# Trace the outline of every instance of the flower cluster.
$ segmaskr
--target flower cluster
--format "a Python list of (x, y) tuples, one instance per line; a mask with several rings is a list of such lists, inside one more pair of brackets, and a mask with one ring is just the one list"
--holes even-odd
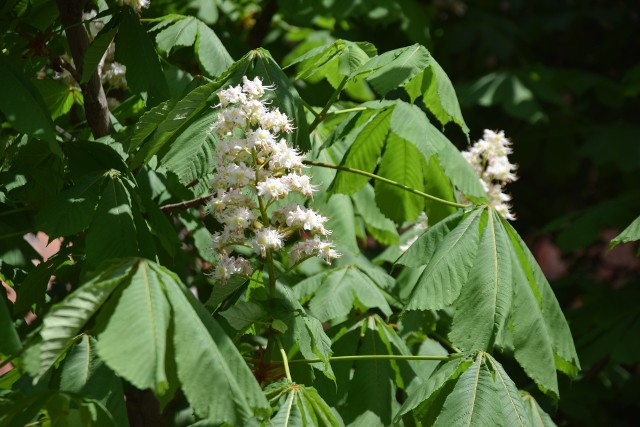
[(503, 192), (503, 187), (508, 183), (516, 180), (517, 177), (515, 173), (516, 165), (510, 163), (507, 156), (512, 153), (511, 142), (505, 136), (503, 131), (496, 132), (489, 130), (485, 130), (483, 138), (474, 143), (468, 150), (463, 152), (462, 154), (478, 175), (483, 186), (490, 200), (491, 204), (501, 215), (510, 220), (514, 220), (515, 216), (511, 211), (511, 207), (508, 203), (511, 199), (510, 195)]
[(223, 226), (223, 230), (213, 235), (213, 246), (220, 260), (212, 275), (223, 283), (233, 274), (247, 276), (251, 275), (251, 266), (246, 258), (229, 255), (238, 246), (248, 246), (259, 256), (265, 258), (271, 253), (282, 250), (286, 239), (299, 230), (311, 238), (295, 243), (289, 250), (289, 263), (296, 264), (314, 256), (321, 258), (328, 262), (340, 256), (326, 238), (331, 232), (325, 228), (327, 218), (310, 209), (296, 203), (286, 204), (279, 202), (291, 193), (298, 193), (309, 199), (315, 189), (308, 175), (302, 174), (303, 156), (299, 151), (289, 146), (281, 134), (294, 131), (290, 119), (276, 108), (270, 108), (262, 99), (266, 91), (274, 87), (264, 86), (259, 78), (251, 80), (244, 76), (242, 85), (228, 87), (218, 93), (220, 111), (211, 129), (220, 138), (214, 153), (216, 170), (210, 184), (214, 191), (211, 203), (212, 213)]

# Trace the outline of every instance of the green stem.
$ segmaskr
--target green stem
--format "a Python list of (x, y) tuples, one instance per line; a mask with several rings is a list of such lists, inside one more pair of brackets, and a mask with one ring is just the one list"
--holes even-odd
[(329, 99), (327, 103), (322, 110), (316, 117), (312, 123), (309, 128), (309, 133), (313, 132), (314, 129), (318, 126), (321, 121), (325, 119), (328, 111), (335, 101), (348, 81), (348, 77), (345, 76)]
[(444, 337), (438, 333), (434, 331), (428, 333), (429, 336), (435, 339), (443, 345), (448, 348), (455, 353), (461, 353), (461, 350), (453, 345), (451, 342)]
[(335, 115), (349, 113), (359, 111), (363, 111), (368, 109), (365, 107), (353, 107), (355, 108), (351, 108), (345, 109), (332, 111), (327, 113), (327, 115)]
[(279, 335), (276, 339), (280, 350), (281, 357), (282, 357), (285, 370), (286, 376), (289, 382), (293, 382), (292, 379), (290, 372), (288, 358), (281, 341)]
[[(453, 354), (446, 356), (432, 356), (410, 355), (364, 355), (342, 356), (329, 357), (329, 362), (347, 361), (370, 360), (401, 360), (432, 361), (447, 361), (463, 356), (460, 354)], [(313, 359), (296, 359), (288, 361), (288, 364), (300, 364), (319, 363), (324, 361), (318, 358)]]
[(448, 201), (426, 193), (405, 185), (377, 175), (362, 170), (351, 168), (346, 166), (330, 164), (312, 161), (303, 161), (304, 164), (321, 167), (339, 170), (361, 175), (374, 179), (405, 190), (412, 193), (431, 200), (447, 205), (459, 208), (464, 208), (472, 206), (469, 204), (464, 204)]
[(307, 103), (304, 99), (301, 98), (301, 101), (304, 106), (317, 118), (319, 117), (319, 113), (316, 112), (311, 105)]

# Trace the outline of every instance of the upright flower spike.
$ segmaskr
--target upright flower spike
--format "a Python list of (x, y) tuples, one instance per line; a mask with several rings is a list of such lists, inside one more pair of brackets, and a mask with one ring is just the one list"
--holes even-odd
[(312, 238), (298, 242), (292, 246), (288, 256), (291, 264), (296, 264), (310, 257), (316, 256), (328, 262), (340, 256), (330, 241), (320, 239), (332, 232), (324, 227), (328, 219), (314, 211), (294, 203), (275, 209), (270, 207), (277, 201), (284, 199), (292, 192), (298, 193), (310, 198), (315, 190), (308, 175), (303, 175), (303, 155), (296, 149), (289, 146), (281, 134), (293, 132), (294, 127), (287, 115), (261, 101), (265, 92), (275, 90), (270, 86), (265, 86), (258, 77), (251, 80), (244, 75), (242, 85), (232, 86), (220, 91), (217, 117), (210, 130), (218, 135), (220, 140), (215, 148), (214, 159), (216, 169), (210, 185), (216, 191), (211, 203), (211, 212), (224, 229), (213, 235), (213, 247), (219, 259), (213, 274), (214, 278), (223, 283), (234, 274), (248, 276), (252, 273), (249, 261), (241, 256), (230, 256), (237, 245), (251, 247), (255, 254), (263, 258), (270, 254), (284, 250), (286, 238), (299, 231)]
[(518, 179), (515, 173), (517, 166), (509, 162), (508, 155), (512, 153), (511, 142), (505, 136), (503, 131), (497, 131), (485, 130), (482, 139), (478, 140), (467, 150), (461, 153), (478, 175), (492, 206), (496, 211), (509, 220), (515, 220), (515, 216), (511, 211), (511, 207), (508, 203), (512, 198), (503, 191), (505, 185)]

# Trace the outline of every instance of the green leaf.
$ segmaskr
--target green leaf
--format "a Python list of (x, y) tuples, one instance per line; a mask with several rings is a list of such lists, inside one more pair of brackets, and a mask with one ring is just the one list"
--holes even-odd
[(131, 9), (126, 8), (123, 17), (116, 40), (116, 59), (125, 65), (127, 82), (132, 91), (136, 93), (146, 92), (148, 96), (147, 105), (152, 106), (157, 104), (169, 97), (169, 89), (161, 67), (160, 62), (152, 41), (140, 23), (138, 15)]
[(118, 27), (116, 26), (112, 28), (106, 28), (98, 34), (94, 40), (91, 43), (84, 53), (82, 70), (81, 83), (84, 84), (88, 82), (91, 76), (97, 68), (103, 57), (118, 31)]
[[(343, 40), (336, 40), (333, 43), (315, 48), (297, 58), (287, 66), (298, 65), (296, 79), (303, 79), (318, 80), (325, 77), (333, 87), (337, 88), (343, 78), (352, 76), (363, 64), (376, 54), (376, 49), (372, 44), (365, 42), (354, 42)], [(345, 92), (358, 91), (357, 87), (359, 82), (354, 80), (345, 86)]]
[(420, 45), (416, 44), (411, 46), (393, 50), (382, 54), (371, 59), (358, 71), (362, 74), (369, 73), (366, 78), (377, 93), (383, 96), (393, 89), (403, 86), (408, 83), (410, 79), (421, 73), (425, 68), (431, 65), (432, 58), (427, 49)]
[(479, 426), (478, 427), (501, 425), (500, 415), (501, 411), (501, 401), (495, 397), (494, 379), (486, 364), (484, 354), (480, 353), (473, 364), (461, 375), (453, 390), (446, 400), (444, 406), (433, 427)]
[(299, 298), (287, 288), (279, 285), (277, 288), (278, 302), (277, 311), (272, 310), (273, 315), (276, 319), (281, 321), (286, 325), (287, 329), (283, 336), (283, 340), (289, 348), (293, 347), (297, 345), (303, 357), (307, 359), (319, 358), (321, 362), (308, 365), (321, 371), (330, 380), (335, 381), (335, 377), (329, 359), (333, 352), (331, 348), (331, 341), (324, 331), (322, 323), (315, 317), (309, 316), (298, 301)]
[(2, 340), (0, 342), (0, 354), (7, 355), (13, 355), (18, 353), (22, 348), (22, 344), (14, 326), (12, 318), (6, 304), (3, 290), (0, 294), (0, 332), (2, 336)]
[(95, 349), (96, 341), (85, 334), (81, 340), (69, 350), (60, 369), (59, 390), (76, 393), (96, 400), (103, 404), (114, 419), (116, 426), (129, 426), (121, 380), (97, 357)]
[(364, 220), (367, 231), (379, 242), (385, 245), (393, 245), (398, 243), (399, 235), (395, 223), (383, 215), (375, 202), (375, 195), (373, 187), (368, 184), (361, 188), (358, 192), (352, 195), (353, 203), (358, 215)]
[[(480, 224), (480, 219), (483, 208), (474, 211), (455, 228), (442, 239), (437, 246), (424, 271), (420, 277), (412, 293), (406, 310), (417, 310), (440, 309), (452, 304), (458, 297), (462, 288), (467, 281), (469, 271), (473, 265), (476, 258), (479, 241), (478, 228)], [(429, 229), (426, 233), (430, 233)]]
[(434, 373), (421, 385), (409, 395), (404, 403), (395, 416), (394, 423), (398, 423), (401, 417), (413, 410), (417, 417), (422, 417), (423, 414), (430, 409), (439, 393), (442, 391), (447, 382), (455, 380), (469, 367), (470, 363), (462, 357), (444, 363), (438, 367)]
[(40, 93), (47, 107), (52, 119), (53, 120), (68, 113), (74, 103), (77, 96), (82, 96), (76, 87), (70, 86), (60, 81), (44, 78), (46, 79), (36, 80), (33, 83)]
[[(424, 190), (424, 178), (422, 172), (426, 167), (426, 162), (412, 143), (392, 133), (389, 137), (379, 166), (378, 175), (405, 186), (419, 190)], [(403, 223), (404, 221), (416, 219), (424, 209), (424, 199), (420, 196), (379, 180), (375, 182), (376, 201), (383, 214), (397, 223)]]
[(503, 425), (516, 426), (524, 427), (529, 426), (528, 418), (525, 410), (525, 406), (517, 387), (507, 374), (500, 363), (496, 361), (493, 357), (487, 354), (486, 357), (493, 370), (496, 393), (499, 395), (502, 407)]
[(640, 240), (640, 217), (638, 217), (624, 230), (617, 236), (612, 240), (609, 247), (612, 248), (619, 244), (624, 243), (632, 241)]
[(529, 424), (533, 427), (556, 427), (556, 425), (548, 414), (544, 412), (537, 402), (531, 395), (527, 393), (522, 393), (524, 394), (522, 398), (524, 402), (526, 411), (528, 418)]
[(36, 216), (36, 228), (45, 232), (51, 238), (73, 235), (85, 230), (90, 225), (95, 213), (104, 179), (103, 175), (86, 176), (79, 180), (77, 184), (59, 194), (40, 210)]
[(162, 285), (146, 260), (138, 260), (132, 269), (127, 285), (120, 288), (106, 304), (97, 319), (97, 351), (100, 357), (115, 372), (140, 389), (153, 389), (157, 395), (161, 395), (169, 389), (165, 365), (165, 356), (170, 314), (169, 304), (163, 292)]
[(165, 120), (178, 101), (178, 100), (172, 98), (157, 105), (148, 111), (144, 113), (136, 123), (134, 128), (129, 147), (129, 151), (132, 152), (146, 141), (148, 137), (152, 135), (157, 128), (159, 124)]
[[(355, 134), (354, 140), (341, 161), (340, 165), (373, 173), (376, 167), (381, 152), (387, 138), (389, 128), (392, 109), (386, 109), (372, 116), (367, 123), (355, 130), (351, 135)], [(351, 194), (356, 192), (368, 182), (370, 178), (344, 171), (338, 171), (330, 187), (330, 191), (346, 194)]]
[[(156, 42), (159, 49), (169, 55), (174, 48), (184, 46), (190, 46), (194, 44), (198, 30), (198, 19), (191, 17), (184, 17), (180, 19), (177, 19), (170, 25), (166, 27), (156, 35)], [(165, 20), (162, 24), (165, 24)]]
[[(178, 280), (175, 276), (167, 273), (160, 267), (153, 266), (165, 288), (172, 310), (171, 322), (173, 330), (173, 340), (178, 377), (181, 383), (184, 393), (197, 415), (215, 422), (225, 422), (232, 425), (245, 425), (253, 418), (252, 411), (263, 415), (267, 410), (268, 405), (256, 380), (233, 343), (205, 309)], [(222, 391), (211, 394), (212, 389)]]
[(220, 40), (213, 30), (203, 22), (198, 22), (198, 29), (197, 38), (195, 44), (195, 48), (196, 56), (201, 68), (208, 77), (213, 78), (219, 76), (233, 64), (233, 60)]
[(215, 114), (207, 114), (196, 120), (170, 144), (167, 151), (161, 153), (162, 157), (161, 164), (169, 170), (176, 173), (182, 183), (187, 183), (205, 176), (213, 171), (213, 155), (215, 146), (217, 142), (217, 136), (210, 132), (210, 127), (215, 118)]
[(427, 232), (421, 234), (418, 238), (398, 259), (395, 263), (415, 268), (423, 266), (429, 263), (435, 252), (440, 242), (454, 229), (455, 229), (464, 218), (465, 212), (461, 210), (437, 223), (436, 225), (429, 228)]
[(231, 326), (238, 331), (243, 332), (256, 323), (266, 318), (268, 313), (262, 305), (251, 301), (238, 301), (228, 309), (220, 313), (222, 317), (224, 317)]
[(303, 151), (309, 151), (311, 147), (309, 139), (308, 125), (306, 120), (306, 116), (302, 102), (298, 93), (291, 81), (278, 65), (267, 50), (260, 48), (250, 52), (247, 56), (251, 62), (251, 68), (246, 70), (247, 77), (258, 76), (262, 78), (264, 84), (272, 85), (278, 90), (267, 93), (272, 106), (277, 107), (291, 119), (293, 120), (295, 128), (291, 139), (294, 145)]
[(487, 217), (487, 222), (479, 242), (478, 253), (473, 266), (470, 271), (468, 279), (454, 305), (456, 309), (449, 337), (455, 345), (468, 351), (489, 349), (493, 347), (493, 342), (505, 325), (511, 308), (512, 298), (512, 281), (509, 240), (497, 213), (492, 208), (482, 213), (482, 217)]
[(549, 368), (554, 367), (570, 376), (575, 376), (580, 368), (571, 333), (563, 314), (549, 284), (533, 256), (511, 225), (502, 220), (511, 240), (513, 249), (512, 253), (514, 293), (514, 303), (510, 324), (515, 349), (514, 356), (530, 377), (534, 379), (543, 390), (557, 397), (558, 393), (556, 374)]
[(139, 254), (139, 247), (133, 215), (131, 196), (117, 173), (111, 172), (106, 175), (106, 181), (102, 195), (92, 222), (87, 232), (86, 241), (87, 260), (95, 266), (105, 259), (132, 256)]
[(269, 425), (278, 426), (325, 427), (337, 427), (343, 425), (342, 421), (323, 399), (313, 387), (309, 387), (299, 384), (291, 383), (287, 381), (270, 385), (265, 391), (269, 398), (279, 406)]
[(52, 122), (42, 97), (29, 81), (25, 79), (22, 73), (14, 68), (3, 55), (0, 59), (0, 91), (3, 95), (0, 99), (0, 109), (6, 118), (19, 132), (23, 132), (47, 142), (51, 151), (60, 157), (62, 153), (56, 142)]
[[(400, 372), (408, 372), (415, 375), (406, 362), (375, 359), (369, 360), (359, 360), (353, 363), (353, 376), (348, 384), (348, 398), (345, 406), (341, 412), (346, 423), (363, 420), (359, 417), (370, 417), (375, 421), (375, 425), (391, 425), (392, 416), (397, 388), (404, 387), (404, 379)], [(370, 355), (409, 354), (400, 337), (391, 338), (397, 334), (377, 316), (373, 315), (363, 320), (360, 339), (360, 344), (356, 354)], [(366, 390), (366, 399), (361, 395)], [(396, 344), (402, 345), (400, 349)]]
[(392, 312), (381, 289), (385, 285), (374, 280), (371, 274), (363, 267), (355, 265), (347, 265), (306, 279), (296, 285), (293, 290), (298, 299), (310, 300), (309, 309), (313, 316), (323, 322), (347, 316), (355, 306), (359, 305), (365, 308), (379, 308), (387, 317)]
[[(434, 155), (429, 159), (426, 170), (424, 171), (425, 181), (425, 191), (426, 193), (448, 201), (457, 202), (451, 181), (444, 171), (438, 160), (437, 156)], [(425, 203), (425, 211), (428, 217), (429, 225), (433, 225), (458, 211), (455, 207), (447, 205), (426, 198)]]
[(42, 341), (40, 352), (39, 372), (32, 372), (33, 375), (42, 376), (68, 347), (72, 344), (73, 340), (85, 325), (96, 313), (114, 291), (130, 274), (133, 261), (119, 261), (106, 267), (93, 279), (79, 288), (59, 303), (54, 305), (43, 320), (43, 324), (40, 334)]
[(159, 110), (154, 115), (149, 117), (149, 124), (141, 127), (140, 138), (145, 139), (150, 132), (153, 126), (157, 124), (152, 140), (146, 142), (135, 155), (131, 162), (131, 167), (136, 168), (148, 161), (166, 145), (182, 133), (189, 130), (189, 126), (194, 119), (206, 106), (209, 99), (216, 90), (220, 88), (220, 83), (216, 82), (211, 82), (196, 88), (190, 92), (183, 98), (176, 103), (168, 102), (166, 106), (169, 111)]
[(367, 75), (366, 79), (378, 94), (384, 96), (392, 90), (398, 87), (404, 87), (413, 103), (420, 95), (425, 106), (433, 113), (443, 126), (452, 121), (456, 123), (468, 137), (469, 131), (463, 119), (453, 85), (446, 74), (424, 46), (416, 44), (411, 46), (390, 51), (371, 59), (358, 70), (358, 75)]

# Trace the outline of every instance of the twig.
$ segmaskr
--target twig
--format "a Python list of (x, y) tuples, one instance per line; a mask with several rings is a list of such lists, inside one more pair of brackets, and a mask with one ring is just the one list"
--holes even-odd
[(192, 207), (195, 207), (203, 205), (210, 201), (214, 194), (208, 194), (210, 195), (203, 196), (196, 199), (191, 200), (178, 203), (164, 205), (160, 207), (160, 210), (166, 213), (171, 213), (188, 209)]

